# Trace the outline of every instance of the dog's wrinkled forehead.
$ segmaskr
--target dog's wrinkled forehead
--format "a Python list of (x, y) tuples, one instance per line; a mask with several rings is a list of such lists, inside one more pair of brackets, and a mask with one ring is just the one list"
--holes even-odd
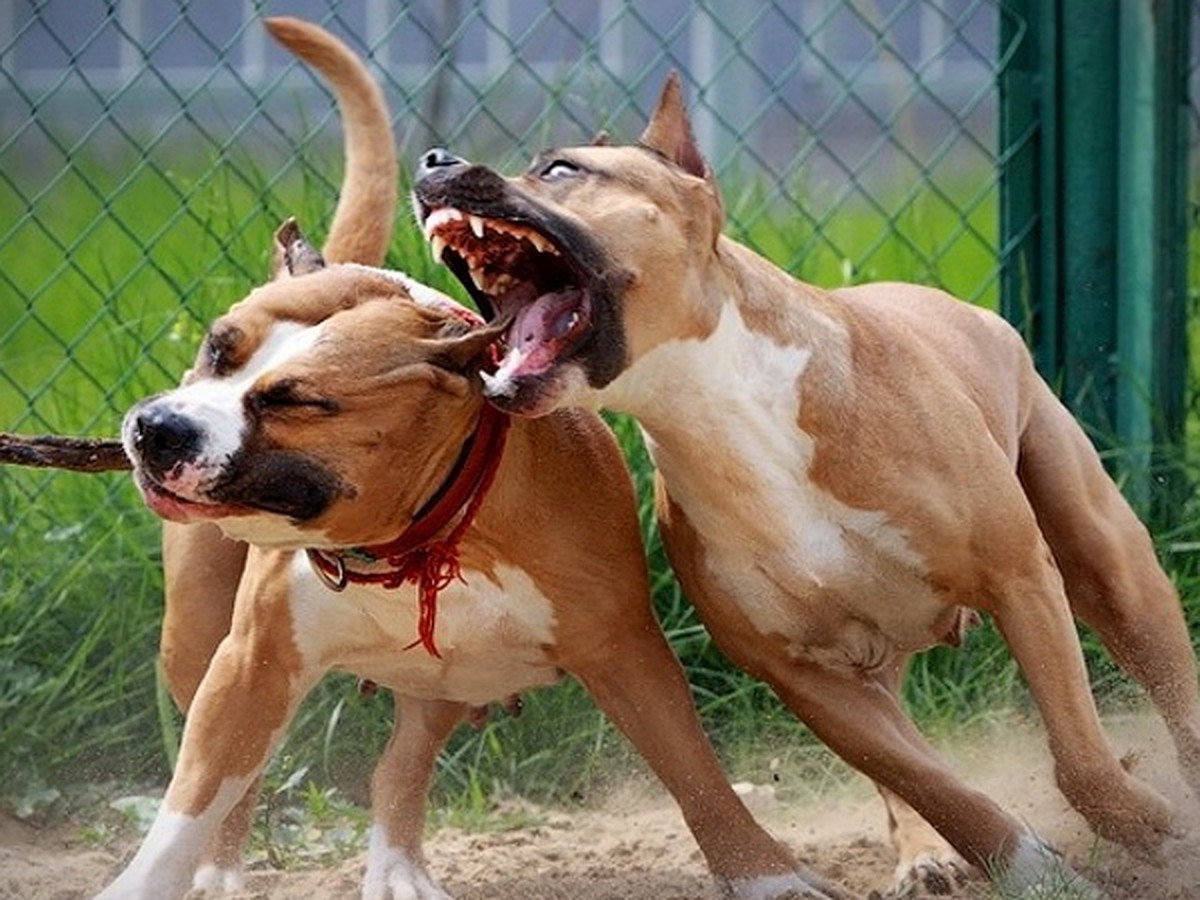
[(241, 393), (266, 373), (280, 368), (310, 352), (321, 338), (323, 327), (288, 321), (276, 321), (251, 341), (235, 324), (222, 322), (211, 331), (205, 341), (196, 367), (188, 376), (179, 392), (203, 391), (207, 384), (222, 384), (221, 393)]

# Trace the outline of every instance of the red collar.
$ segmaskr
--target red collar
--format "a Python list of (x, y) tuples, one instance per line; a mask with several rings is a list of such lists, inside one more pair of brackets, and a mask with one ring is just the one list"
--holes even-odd
[[(308, 558), (324, 584), (332, 590), (341, 591), (350, 583), (376, 584), (388, 589), (395, 589), (408, 582), (417, 583), (420, 607), (417, 639), (405, 649), (421, 644), (432, 655), (440, 658), (434, 639), (437, 594), (461, 575), (458, 557), (458, 544), (473, 520), (488, 491), (502, 457), (509, 421), (507, 415), (485, 402), (473, 433), (467, 440), (454, 466), (444, 482), (398, 537), (389, 542), (341, 551), (331, 551), (313, 548), (307, 550)], [(365, 572), (347, 568), (347, 556), (369, 562), (385, 562), (390, 568)], [(435, 536), (449, 526), (456, 516), (458, 521), (447, 535), (435, 540)]]

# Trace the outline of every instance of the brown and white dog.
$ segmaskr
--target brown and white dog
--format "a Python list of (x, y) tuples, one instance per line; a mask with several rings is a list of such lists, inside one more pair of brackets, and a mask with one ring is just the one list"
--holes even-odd
[(1022, 822), (964, 783), (940, 760), (901, 709), (897, 690), (909, 655), (938, 642), (955, 643), (974, 609), (991, 615), (1023, 671), (1046, 722), (1060, 789), (1100, 835), (1149, 851), (1172, 830), (1169, 804), (1126, 772), (1105, 739), (1090, 690), (1072, 616), (1092, 626), (1121, 665), (1146, 688), (1170, 729), (1188, 785), (1200, 792), (1200, 713), (1196, 663), (1178, 599), (1143, 528), (1106, 473), (1081, 429), (1037, 374), (1017, 333), (999, 318), (933, 289), (890, 282), (826, 291), (803, 283), (721, 234), (723, 215), (717, 184), (694, 141), (677, 79), (671, 78), (638, 145), (549, 149), (519, 177), (507, 178), (438, 149), (423, 156), (413, 202), (435, 252), (459, 276), (481, 307), (509, 321), (505, 354), (485, 391), (500, 408), (529, 417), (570, 406), (606, 406), (638, 417), (658, 468), (660, 521), (672, 564), (719, 646), (738, 664), (766, 682), (833, 750), (876, 782), (888, 803), (901, 890), (936, 891), (957, 879), (963, 858), (1021, 891), (1074, 875)]
[(215, 321), (183, 386), (139, 403), (126, 416), (122, 437), (149, 508), (167, 520), (168, 617), (163, 641), (166, 672), (187, 717), (178, 763), (159, 813), (136, 856), (101, 897), (155, 900), (183, 896), (191, 887), (236, 888), (240, 851), (263, 767), (304, 695), (331, 669), (347, 670), (393, 690), (398, 722), (371, 785), (374, 816), (362, 895), (370, 900), (446, 898), (427, 871), (421, 850), (425, 797), (438, 751), (468, 711), (570, 674), (579, 679), (673, 793), (713, 872), (729, 896), (755, 898), (786, 889), (828, 896), (752, 818), (726, 781), (695, 715), (685, 679), (652, 613), (633, 490), (616, 442), (598, 416), (570, 410), (535, 420), (513, 420), (484, 402), (478, 372), (496, 335), (464, 308), (404, 275), (344, 260), (379, 261), (395, 210), (394, 156), (386, 111), (376, 88), (350, 51), (313, 25), (273, 19), (272, 32), (331, 79), (345, 117), (349, 160), (342, 202), (322, 258), (289, 223), (277, 235), (275, 277)]

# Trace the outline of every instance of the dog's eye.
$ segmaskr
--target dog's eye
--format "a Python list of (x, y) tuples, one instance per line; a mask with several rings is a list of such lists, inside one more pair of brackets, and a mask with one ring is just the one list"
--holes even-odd
[(577, 164), (565, 159), (555, 159), (543, 167), (539, 173), (541, 178), (545, 180), (552, 180), (569, 177), (579, 174), (582, 170)]
[(282, 381), (254, 391), (249, 395), (247, 402), (253, 410), (259, 413), (305, 409), (312, 409), (324, 412), (332, 412), (336, 410), (336, 404), (327, 399), (308, 395), (301, 391), (296, 383), (289, 381)]

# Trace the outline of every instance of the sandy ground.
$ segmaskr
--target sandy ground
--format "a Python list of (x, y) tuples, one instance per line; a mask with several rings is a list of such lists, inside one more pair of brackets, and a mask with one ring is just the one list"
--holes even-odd
[[(543, 809), (536, 826), (506, 831), (467, 832), (445, 827), (431, 836), (426, 846), (433, 873), (458, 900), (632, 900), (717, 900), (696, 849), (670, 799), (654, 785), (632, 783), (608, 796), (601, 808), (568, 814)], [(1159, 866), (1137, 861), (1119, 848), (1095, 840), (1053, 787), (1048, 756), (1040, 736), (1023, 729), (1003, 729), (946, 750), (965, 777), (1004, 803), (1062, 849), (1077, 868), (1088, 870), (1112, 900), (1189, 900), (1200, 897), (1200, 802), (1185, 791), (1173, 762), (1173, 753), (1156, 719), (1134, 715), (1109, 722), (1118, 752), (1136, 754), (1136, 772), (1178, 803), (1182, 824), (1191, 834), (1166, 846)], [(806, 863), (860, 897), (888, 887), (893, 869), (880, 804), (864, 781), (855, 781), (831, 790), (819, 803), (789, 804), (775, 800), (771, 788), (755, 787), (748, 800), (762, 820)], [(76, 900), (98, 891), (133, 847), (132, 841), (109, 850), (90, 849), (77, 838), (78, 826), (37, 830), (12, 818), (0, 818), (0, 898)], [(329, 870), (251, 871), (242, 900), (313, 900), (358, 896), (361, 856)], [(967, 897), (987, 897), (986, 887), (979, 883), (968, 887)]]

